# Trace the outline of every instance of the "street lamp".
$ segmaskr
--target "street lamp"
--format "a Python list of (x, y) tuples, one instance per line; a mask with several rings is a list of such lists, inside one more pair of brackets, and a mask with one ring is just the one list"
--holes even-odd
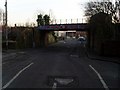
[(6, 37), (6, 49), (8, 49), (8, 37), (7, 24), (7, 0), (5, 2), (5, 6), (4, 4), (5, 8), (5, 25)]

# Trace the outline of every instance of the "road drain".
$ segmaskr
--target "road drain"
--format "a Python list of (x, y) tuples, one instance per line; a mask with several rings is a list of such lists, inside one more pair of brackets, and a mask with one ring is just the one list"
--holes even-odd
[(53, 88), (57, 88), (60, 87), (58, 88), (62, 87), (73, 88), (74, 87), (75, 88), (76, 87), (77, 88), (79, 84), (78, 79), (77, 77), (69, 76), (48, 76), (48, 85)]

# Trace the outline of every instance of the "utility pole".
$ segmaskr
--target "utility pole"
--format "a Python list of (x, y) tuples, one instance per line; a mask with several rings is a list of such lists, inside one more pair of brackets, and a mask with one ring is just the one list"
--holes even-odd
[(7, 28), (8, 30), (7, 25), (8, 27), (7, 23), (7, 19), (8, 21), (7, 16), (8, 16), (7, 11), (7, 0), (5, 2), (5, 25), (6, 37), (6, 49), (8, 49), (8, 31)]
[(3, 11), (3, 24), (5, 27), (5, 13)]
[(78, 22), (78, 17), (77, 19), (77, 24)]
[(117, 3), (119, 3), (118, 6), (119, 4), (118, 8), (119, 16), (119, 24), (120, 22), (120, 1)]
[(82, 24), (83, 22), (83, 17), (82, 19)]

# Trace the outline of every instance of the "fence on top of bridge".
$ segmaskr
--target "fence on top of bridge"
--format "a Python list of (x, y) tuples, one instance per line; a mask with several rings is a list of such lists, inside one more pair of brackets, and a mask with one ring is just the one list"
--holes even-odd
[(76, 23), (74, 24), (81, 23), (86, 23), (87, 22), (87, 18), (77, 18), (75, 19), (52, 19), (50, 20), (50, 24), (73, 24)]

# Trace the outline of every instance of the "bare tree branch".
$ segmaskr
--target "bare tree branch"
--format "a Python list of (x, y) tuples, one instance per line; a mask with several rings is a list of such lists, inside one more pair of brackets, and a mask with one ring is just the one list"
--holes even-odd
[(110, 0), (103, 0), (105, 1), (102, 0), (98, 2), (88, 2), (86, 6), (85, 7), (85, 16), (91, 17), (92, 16), (98, 13), (103, 12), (112, 16), (110, 17), (112, 18), (114, 22), (118, 22), (119, 20), (119, 18), (120, 17), (119, 15), (118, 17), (117, 13), (118, 15), (118, 12), (120, 16), (120, 2), (120, 0), (116, 0), (115, 4), (114, 5), (111, 1), (110, 3)]

